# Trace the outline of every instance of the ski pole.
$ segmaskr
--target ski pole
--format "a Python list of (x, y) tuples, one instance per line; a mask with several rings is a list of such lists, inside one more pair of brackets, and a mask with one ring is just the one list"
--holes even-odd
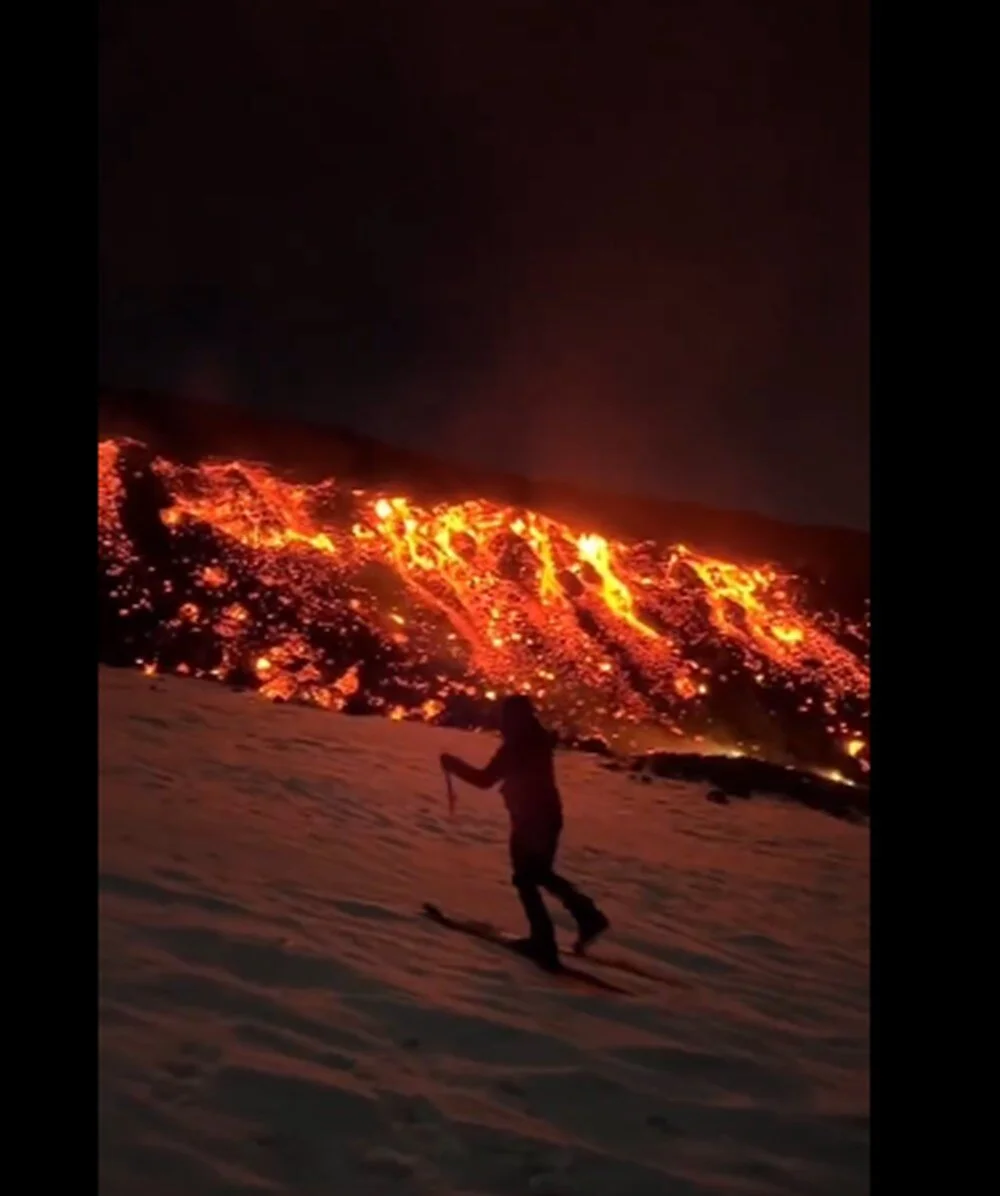
[(456, 801), (452, 778), (450, 772), (444, 771), (445, 782), (448, 801), (449, 816), (453, 818), (455, 811)]

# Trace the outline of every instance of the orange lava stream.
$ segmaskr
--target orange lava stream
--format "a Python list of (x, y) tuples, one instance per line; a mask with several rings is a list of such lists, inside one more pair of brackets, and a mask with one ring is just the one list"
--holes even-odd
[[(865, 729), (842, 706), (865, 707), (870, 689), (867, 662), (845, 645), (835, 621), (805, 609), (794, 577), (769, 564), (746, 565), (714, 558), (687, 546), (666, 547), (612, 540), (541, 514), (477, 500), (423, 507), (399, 495), (354, 490), (331, 481), (311, 486), (284, 481), (262, 465), (232, 460), (185, 467), (157, 458), (154, 467), (175, 503), (162, 516), (172, 535), (193, 524), (206, 525), (245, 562), (250, 558), (262, 585), (295, 607), (305, 626), (355, 616), (438, 677), (417, 707), (420, 717), (434, 717), (449, 692), (483, 696), (518, 690), (559, 708), (582, 725), (655, 725), (677, 734), (684, 707), (710, 702), (719, 665), (706, 661), (705, 645), (720, 646), (762, 684), (809, 688), (806, 704), (818, 706), (846, 758), (865, 756)], [(356, 666), (330, 684), (305, 637), (285, 635), (258, 652), (255, 666), (268, 696), (296, 697), (338, 709), (358, 686)], [(225, 549), (199, 578), (214, 613), (179, 610), (177, 619), (206, 620), (228, 650), (218, 676), (238, 657), (252, 630), (247, 610), (237, 601), (222, 604), (231, 570)], [(117, 514), (123, 487), (117, 471), (119, 443), (107, 440), (99, 445), (99, 545), (114, 570), (127, 571), (130, 549)], [(123, 591), (122, 602), (142, 601)]]

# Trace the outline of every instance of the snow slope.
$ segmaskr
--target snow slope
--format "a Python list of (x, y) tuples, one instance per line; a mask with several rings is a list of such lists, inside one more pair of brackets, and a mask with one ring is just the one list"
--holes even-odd
[(743, 1193), (848, 1196), (868, 1190), (868, 831), (798, 807), (762, 799), (718, 808), (695, 786), (664, 782), (645, 786), (578, 753), (559, 758), (568, 821), (562, 868), (602, 902), (616, 925), (602, 951), (659, 972), (669, 984), (599, 970), (636, 991), (629, 999), (564, 987), (506, 953), (414, 917), (423, 899), (520, 930), (520, 913), (508, 879), (500, 798), (459, 787), (459, 815), (449, 822), (437, 756), (449, 749), (481, 762), (494, 745), (487, 736), (281, 706), (205, 684), (106, 670), (100, 673), (100, 1191), (106, 1196), (185, 1196), (262, 1193), (631, 1196)]

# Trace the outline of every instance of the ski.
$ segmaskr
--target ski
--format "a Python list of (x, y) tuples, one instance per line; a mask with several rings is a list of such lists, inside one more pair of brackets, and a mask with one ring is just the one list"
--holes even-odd
[(602, 953), (592, 954), (587, 950), (581, 952), (568, 952), (573, 958), (584, 959), (589, 963), (602, 967), (614, 969), (638, 978), (680, 989), (688, 989), (692, 986), (682, 979), (659, 972), (645, 969), (622, 957), (607, 956)]
[[(518, 938), (487, 923), (472, 920), (452, 918), (432, 903), (424, 903), (420, 914), (436, 924), (448, 929), (460, 932), (504, 948), (533, 963), (531, 957), (515, 947)], [(538, 970), (557, 979), (569, 980), (608, 993), (626, 996), (633, 995), (627, 990), (587, 971), (569, 965), (561, 965), (556, 969), (551, 970), (536, 963)]]

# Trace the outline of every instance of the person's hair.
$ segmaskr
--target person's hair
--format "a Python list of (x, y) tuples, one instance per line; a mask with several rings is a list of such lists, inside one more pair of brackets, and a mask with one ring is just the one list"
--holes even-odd
[(505, 736), (516, 735), (523, 731), (540, 725), (534, 705), (526, 695), (516, 694), (507, 697), (501, 705), (500, 714), (500, 723), (501, 733)]

